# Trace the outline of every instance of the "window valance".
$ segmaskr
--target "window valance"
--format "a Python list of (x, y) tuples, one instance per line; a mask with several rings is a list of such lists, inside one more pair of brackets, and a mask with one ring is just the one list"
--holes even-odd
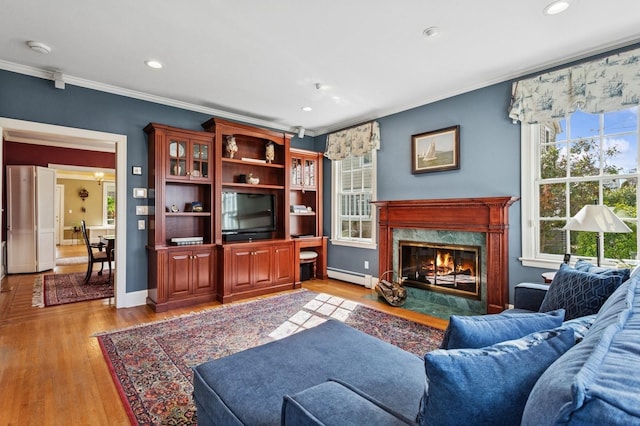
[(341, 160), (351, 155), (356, 156), (361, 156), (373, 150), (379, 148), (380, 136), (379, 126), (378, 122), (374, 121), (359, 126), (332, 133), (327, 136), (326, 149), (325, 156), (331, 160)]
[(640, 104), (640, 49), (636, 49), (543, 74), (533, 78), (518, 81), (513, 84), (509, 118), (526, 123), (541, 123), (559, 120), (567, 114), (580, 110), (591, 113), (600, 113), (623, 109)]

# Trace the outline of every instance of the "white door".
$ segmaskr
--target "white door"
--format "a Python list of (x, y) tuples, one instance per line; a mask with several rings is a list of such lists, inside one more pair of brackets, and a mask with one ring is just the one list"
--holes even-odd
[(56, 264), (55, 255), (55, 237), (56, 231), (55, 208), (55, 202), (56, 172), (52, 169), (41, 167), (37, 167), (36, 178), (36, 192), (37, 196), (36, 203), (37, 256), (37, 271), (42, 271), (54, 268)]
[(7, 272), (11, 274), (16, 273), (29, 273), (36, 272), (36, 245), (35, 214), (34, 210), (36, 198), (35, 193), (35, 172), (33, 166), (7, 166), (6, 180), (7, 202)]

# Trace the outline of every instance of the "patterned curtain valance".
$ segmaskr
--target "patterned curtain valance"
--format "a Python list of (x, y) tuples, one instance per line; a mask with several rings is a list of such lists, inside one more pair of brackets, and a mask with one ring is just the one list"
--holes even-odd
[(562, 119), (566, 114), (580, 110), (591, 113), (600, 113), (623, 109), (640, 104), (640, 48), (611, 56), (548, 73), (532, 78), (515, 82), (512, 89), (512, 99), (509, 114), (510, 119), (527, 123), (542, 123)]
[(342, 160), (350, 155), (361, 156), (379, 147), (380, 138), (379, 123), (374, 121), (355, 127), (332, 133), (327, 136), (326, 151), (324, 155), (331, 160)]

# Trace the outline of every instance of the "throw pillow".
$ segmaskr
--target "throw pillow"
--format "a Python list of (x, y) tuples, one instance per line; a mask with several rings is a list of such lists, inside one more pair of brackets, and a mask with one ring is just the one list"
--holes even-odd
[(584, 272), (595, 273), (603, 275), (618, 275), (622, 277), (622, 282), (626, 281), (630, 278), (631, 270), (627, 268), (610, 268), (597, 266), (583, 259), (579, 259), (575, 265), (575, 269)]
[(539, 377), (551, 364), (574, 344), (574, 332), (569, 329), (555, 329), (534, 333), (519, 339), (500, 343), (492, 346), (479, 349), (437, 350), (425, 354), (425, 367), (427, 379), (427, 385), (417, 420), (422, 425), (450, 425), (471, 424), (475, 425), (520, 424), (524, 408), (529, 394)]
[(555, 276), (540, 307), (539, 312), (546, 312), (559, 309), (565, 309), (565, 321), (587, 315), (595, 314), (606, 300), (622, 282), (622, 277), (618, 275), (605, 275), (580, 271), (563, 264)]
[(546, 330), (560, 326), (564, 319), (564, 310), (560, 309), (546, 313), (506, 313), (489, 315), (469, 316), (451, 316), (440, 347), (442, 349), (480, 348), (508, 340), (516, 339), (537, 331)]

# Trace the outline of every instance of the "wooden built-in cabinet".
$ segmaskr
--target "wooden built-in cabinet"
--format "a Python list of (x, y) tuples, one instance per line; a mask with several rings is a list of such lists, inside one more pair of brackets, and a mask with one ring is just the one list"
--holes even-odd
[(292, 242), (287, 240), (272, 241), (231, 243), (223, 245), (222, 256), (223, 267), (221, 280), (223, 287), (220, 298), (223, 303), (282, 290), (294, 288), (295, 272), (294, 246)]
[[(318, 251), (317, 276), (326, 279), (326, 256), (327, 238), (322, 236), (322, 154), (290, 148), (290, 134), (213, 118), (202, 124), (205, 131), (193, 131), (152, 123), (145, 127), (149, 141), (149, 205), (150, 211), (148, 231), (148, 302), (157, 312), (214, 300), (227, 302), (283, 290), (300, 287), (300, 250)], [(225, 192), (239, 192), (251, 194), (268, 194), (273, 196), (276, 221), (275, 230), (237, 235), (232, 239), (222, 231), (222, 199)], [(236, 142), (234, 151), (226, 150), (230, 137)], [(249, 181), (250, 176), (259, 179), (258, 183)], [(297, 205), (306, 209), (293, 209)]]
[(296, 266), (295, 271), (296, 275), (295, 282), (300, 283), (300, 269), (299, 265), (300, 251), (315, 251), (319, 254), (316, 263), (316, 274), (318, 278), (324, 279), (328, 278), (326, 265), (327, 249), (327, 237), (322, 236), (323, 204), (322, 200), (323, 194), (322, 188), (323, 176), (322, 153), (318, 152), (291, 148), (290, 153), (290, 185), (289, 190), (290, 212), (290, 235), (294, 240)]
[[(148, 271), (148, 303), (157, 312), (179, 307), (215, 300), (216, 296), (216, 250), (214, 240), (213, 167), (213, 134), (175, 128), (159, 124), (152, 123), (145, 127), (149, 142), (149, 180), (148, 184), (149, 206), (153, 213), (149, 217), (147, 250), (149, 254)], [(185, 244), (184, 239), (197, 239)]]
[(322, 235), (322, 185), (318, 183), (322, 181), (322, 153), (291, 148), (290, 153), (290, 170), (291, 180), (289, 193), (290, 211), (290, 236), (295, 237), (317, 237)]
[[(290, 142), (292, 135), (286, 133), (263, 129), (215, 118), (202, 124), (204, 129), (215, 134), (215, 150), (216, 166), (214, 182), (214, 198), (216, 205), (222, 203), (222, 192), (238, 192), (275, 195), (276, 229), (268, 234), (265, 239), (254, 239), (254, 235), (248, 234), (243, 241), (228, 241), (222, 232), (221, 215), (214, 217), (215, 241), (221, 248), (218, 261), (224, 267), (218, 268), (218, 299), (223, 302), (261, 295), (281, 290), (299, 287), (300, 283), (296, 279), (295, 269), (297, 265), (294, 242), (290, 238), (289, 228)], [(232, 154), (226, 150), (230, 136), (234, 138), (237, 150)], [(273, 150), (273, 158), (267, 158), (267, 148), (270, 144)], [(250, 176), (259, 179), (259, 183), (253, 184), (248, 181)]]

